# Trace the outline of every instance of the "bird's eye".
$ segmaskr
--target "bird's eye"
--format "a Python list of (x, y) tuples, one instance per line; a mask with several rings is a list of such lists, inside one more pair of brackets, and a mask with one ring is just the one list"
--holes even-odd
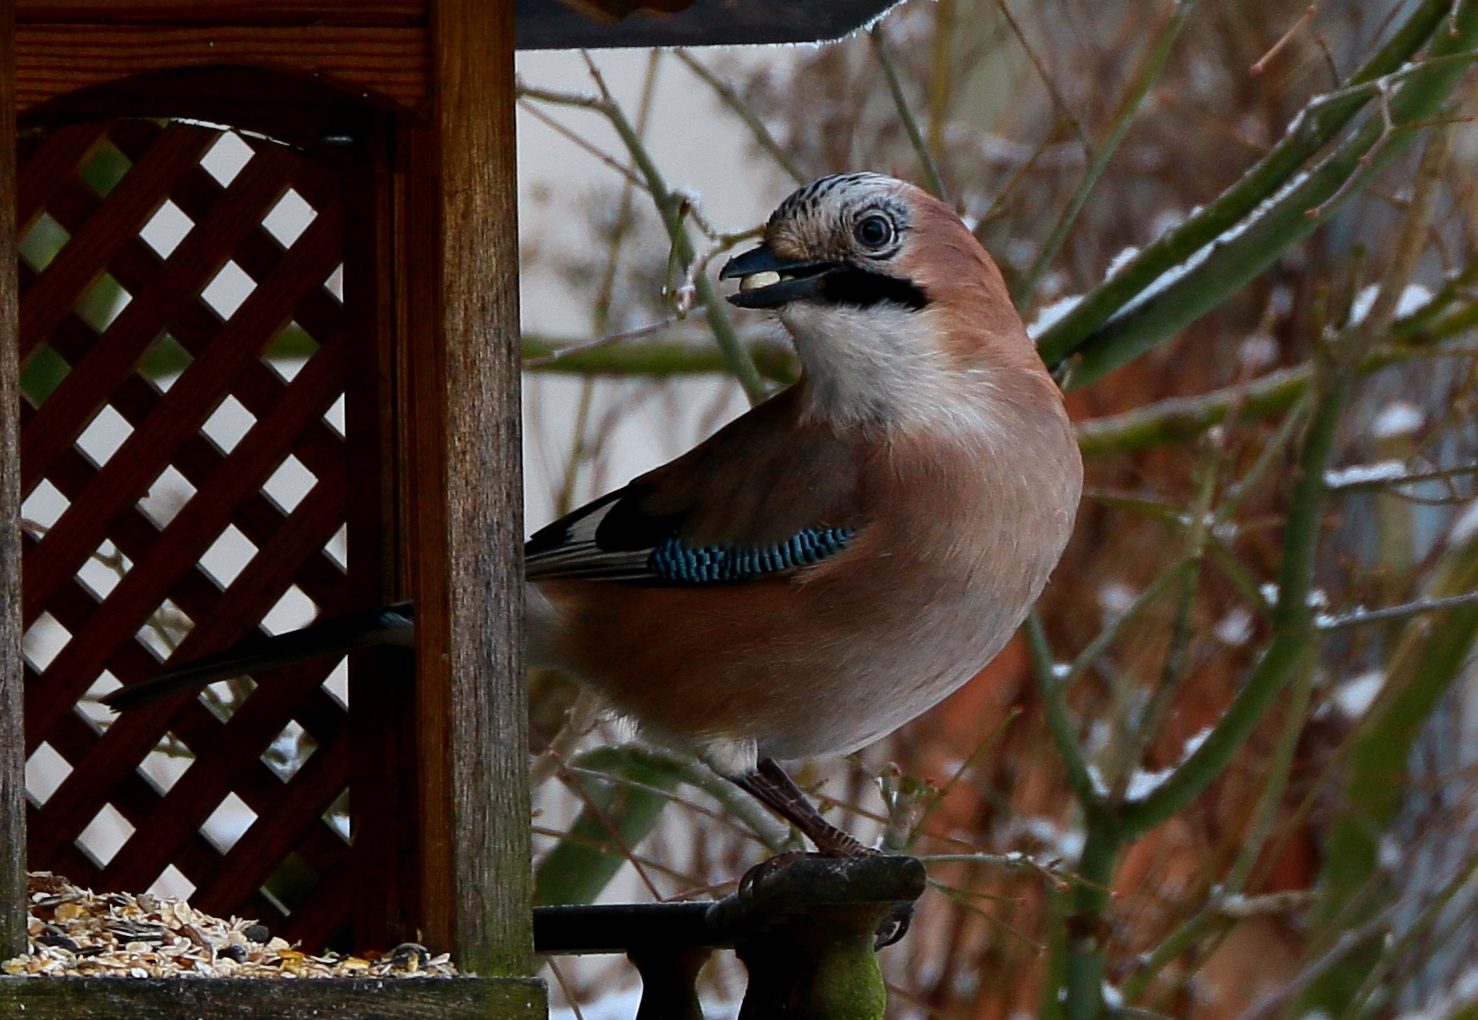
[(859, 243), (868, 248), (877, 249), (886, 245), (894, 238), (894, 229), (892, 223), (884, 216), (875, 214), (865, 217), (857, 223), (854, 229), (854, 235)]

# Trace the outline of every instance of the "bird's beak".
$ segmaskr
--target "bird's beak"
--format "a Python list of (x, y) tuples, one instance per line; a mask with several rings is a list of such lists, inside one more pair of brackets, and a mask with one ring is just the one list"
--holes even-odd
[(740, 278), (739, 292), (726, 297), (730, 303), (742, 308), (766, 308), (777, 307), (794, 301), (819, 297), (822, 280), (827, 274), (845, 268), (835, 263), (822, 261), (786, 261), (779, 258), (765, 244), (728, 261), (720, 272), (720, 279)]

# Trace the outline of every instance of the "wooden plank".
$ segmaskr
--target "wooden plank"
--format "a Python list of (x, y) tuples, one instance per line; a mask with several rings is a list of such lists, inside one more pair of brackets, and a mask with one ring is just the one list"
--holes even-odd
[(220, 915), (230, 912), (248, 895), (261, 886), (349, 782), (350, 760), (347, 740), (340, 740), (319, 749), (294, 776), (289, 785), (294, 795), (284, 799), (269, 825), (251, 825), (226, 856), (225, 864), (215, 880), (196, 890), (190, 899), (198, 909)]
[[(314, 868), (321, 878), (304, 900), (288, 917), (275, 933), (290, 942), (300, 942), (308, 946), (325, 945), (352, 922), (356, 904), (368, 892), (359, 885), (355, 872), (343, 862), (324, 870)], [(368, 945), (381, 950), (392, 948), (392, 944), (378, 942), (366, 943), (357, 928), (353, 933), (357, 945)], [(301, 845), (296, 852), (307, 862), (307, 857)]]
[(194, 980), (148, 979), (33, 979), (0, 977), (0, 1014), (38, 1020), (196, 1020), (201, 1017), (250, 1017), (256, 1020), (420, 1020), (544, 1020), (545, 995), (542, 983), (531, 979), (471, 978), (404, 980), (325, 979), (310, 981), (243, 979)]
[(425, 22), (425, 0), (236, 0), (17, 0), (15, 17), (20, 24), (93, 23), (119, 24), (294, 25), (318, 25), (409, 26)]
[[(13, 200), (0, 200), (0, 847), (9, 848), (0, 857), (0, 959), (24, 952), (27, 899), (25, 857), (14, 849), (25, 846), (26, 803), (23, 710), (23, 660), (21, 654), (21, 574), (19, 448), (19, 420), (17, 262), (16, 210)], [(13, 0), (0, 0), (0, 196), (16, 195)]]
[[(344, 314), (351, 344), (346, 390), (347, 449), (351, 495), (347, 534), (353, 599), (366, 608), (406, 597), (399, 576), (394, 463), (396, 416), (393, 383), (396, 329), (392, 132), (386, 124), (373, 131), (339, 178), (340, 198), (353, 213), (345, 221)], [(355, 946), (362, 948), (384, 947), (418, 939), (419, 876), (416, 848), (419, 837), (415, 745), (415, 658), (407, 649), (379, 649), (353, 654), (349, 660), (351, 779), (351, 815), (354, 837), (351, 873), (357, 888), (351, 903)], [(314, 931), (301, 923), (299, 910), (290, 923), (296, 931)]]
[[(432, 0), (431, 23), (436, 102), (432, 119), (435, 162), (425, 167), (434, 180), (436, 203), (431, 264), (437, 267), (439, 384), (443, 413), (438, 460), (444, 472), (444, 546), (445, 596), (432, 612), (438, 644), (419, 645), (423, 802), (450, 795), (449, 818), (428, 809), (423, 849), (431, 861), (450, 859), (455, 957), (468, 969), (491, 976), (532, 973), (530, 812), (523, 646), (522, 506), (517, 219), (514, 107), (514, 0)], [(434, 927), (448, 905), (433, 901), (448, 890), (427, 884), (428, 922)], [(444, 788), (426, 786), (444, 778)]]
[(56, 189), (75, 184), (78, 169), (101, 137), (106, 127), (105, 123), (96, 122), (89, 124), (68, 125), (53, 131), (27, 161), (28, 172), (20, 179), (18, 190), (18, 228), (23, 235), (42, 211)]
[(427, 101), (425, 30), (416, 26), (395, 28), (319, 25), (284, 27), (219, 26), (210, 28), (96, 24), (26, 25), (16, 29), (17, 64), (16, 89), (20, 111), (82, 88), (138, 74), (186, 66), (233, 64), (312, 74), (360, 90), (368, 90), (403, 108), (417, 109)]

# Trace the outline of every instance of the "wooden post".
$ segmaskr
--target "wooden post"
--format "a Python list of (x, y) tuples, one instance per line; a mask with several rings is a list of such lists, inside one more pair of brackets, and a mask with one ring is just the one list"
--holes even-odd
[(408, 184), (400, 235), (406, 239), (406, 411), (410, 426), (401, 469), (407, 485), (407, 581), (418, 603), (418, 740), (421, 764), (423, 927), (428, 944), (450, 945), (461, 968), (484, 976), (529, 974), (532, 969), (531, 886), (525, 680), (522, 661), (522, 494), (513, 55), (513, 0), (433, 0), (430, 13), (433, 114), (430, 129), (408, 129)]
[(26, 952), (25, 790), (24, 786), (23, 671), (21, 656), (21, 585), (19, 423), (17, 266), (14, 8), (13, 0), (0, 0), (0, 960)]

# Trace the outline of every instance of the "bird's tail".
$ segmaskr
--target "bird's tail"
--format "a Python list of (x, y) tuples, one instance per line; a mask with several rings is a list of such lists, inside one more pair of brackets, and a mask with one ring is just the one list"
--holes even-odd
[(305, 661), (340, 655), (364, 648), (385, 645), (411, 647), (414, 643), (414, 608), (412, 602), (401, 602), (375, 609), (338, 616), (295, 631), (240, 643), (224, 651), (180, 665), (142, 682), (117, 689), (100, 700), (117, 711), (148, 704), (179, 693), (200, 688), (217, 681)]

